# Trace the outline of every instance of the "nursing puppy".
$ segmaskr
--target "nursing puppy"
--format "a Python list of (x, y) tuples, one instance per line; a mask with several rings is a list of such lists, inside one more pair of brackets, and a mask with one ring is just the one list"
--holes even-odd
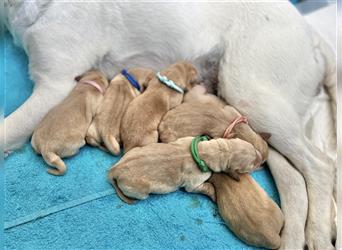
[(280, 232), (284, 224), (284, 217), (280, 209), (274, 201), (268, 197), (267, 193), (258, 185), (250, 175), (246, 174), (240, 174), (240, 182), (236, 182), (227, 175), (214, 173), (208, 181), (210, 183), (214, 186), (216, 193), (216, 200), (220, 214), (229, 228), (241, 239), (247, 243), (255, 246), (273, 249), (279, 248), (281, 243), (280, 236)]
[[(121, 134), (125, 152), (126, 152), (135, 147), (144, 146), (148, 144), (158, 142), (158, 126), (163, 115), (169, 110), (182, 103), (183, 98), (183, 94), (161, 83), (157, 77), (153, 77), (153, 79), (148, 83), (148, 87), (145, 92), (130, 103), (123, 118), (121, 126)], [(182, 90), (190, 89), (197, 78), (197, 72), (192, 64), (185, 62), (178, 62), (161, 71), (161, 75), (165, 76), (177, 84)]]
[(268, 147), (267, 143), (263, 138), (268, 139), (270, 135), (266, 133), (261, 133), (261, 136), (251, 128), (243, 118), (241, 123), (235, 123), (241, 115), (236, 109), (228, 105), (217, 97), (207, 93), (203, 86), (197, 85), (184, 96), (184, 103), (166, 113), (161, 122), (158, 128), (159, 136), (161, 141), (166, 143), (174, 141), (179, 138), (188, 136), (207, 135), (213, 138), (221, 138), (225, 136), (229, 138), (234, 137), (244, 140), (252, 144), (261, 154), (263, 162), (267, 159), (268, 153)]
[(63, 175), (66, 170), (66, 165), (60, 158), (71, 156), (77, 153), (79, 149), (85, 144), (85, 137), (90, 124), (103, 97), (104, 92), (108, 86), (108, 81), (103, 73), (96, 71), (89, 71), (75, 79), (78, 83), (66, 98), (58, 105), (49, 111), (34, 131), (31, 142), (32, 146), (36, 152), (42, 155), (44, 160), (55, 169), (47, 169), (48, 173), (55, 175)]
[[(175, 191), (183, 186), (187, 192), (202, 193), (208, 195), (211, 199), (215, 201), (215, 193), (213, 185), (207, 182), (211, 175), (211, 171), (207, 172), (202, 172), (194, 161), (190, 151), (190, 147), (193, 137), (187, 137), (168, 144), (162, 143), (155, 143), (142, 147), (138, 147), (133, 149), (123, 156), (121, 160), (109, 170), (108, 177), (121, 199), (128, 203), (132, 203), (132, 200), (126, 197), (137, 199), (146, 199), (150, 193), (163, 194)], [(215, 139), (208, 141), (203, 141), (198, 143), (198, 153), (200, 157), (209, 167), (214, 172), (234, 172), (243, 173), (252, 171), (261, 161), (254, 147), (249, 143), (239, 139)]]
[[(213, 184), (216, 194), (216, 200), (220, 214), (227, 225), (238, 237), (247, 243), (252, 245), (274, 249), (280, 247), (280, 231), (283, 226), (284, 222), (283, 214), (277, 205), (253, 179), (250, 175), (244, 174), (239, 174), (235, 179), (241, 180), (237, 182), (227, 175), (222, 173), (214, 173), (208, 181)], [(159, 129), (160, 138), (162, 142), (170, 142), (185, 136), (192, 136), (200, 134), (206, 134), (214, 138), (221, 138), (235, 119), (241, 116), (234, 108), (228, 105), (215, 96), (205, 93), (205, 88), (201, 86), (197, 86), (188, 92), (184, 99), (184, 103), (167, 113), (160, 124)], [(263, 162), (267, 159), (268, 151), (267, 143), (246, 123), (238, 123), (231, 130), (232, 135), (249, 142), (261, 153)]]
[[(139, 90), (131, 84), (123, 74), (119, 74), (111, 80), (110, 85), (106, 91), (104, 98), (96, 113), (96, 115), (89, 128), (86, 137), (86, 141), (93, 146), (95, 146), (110, 152), (114, 155), (120, 154), (120, 144), (121, 140), (120, 133), (120, 126), (123, 115), (131, 101), (140, 94)], [(154, 75), (152, 70), (141, 68), (133, 68), (127, 71), (133, 76), (140, 87), (141, 93), (146, 87), (147, 83), (151, 80)]]

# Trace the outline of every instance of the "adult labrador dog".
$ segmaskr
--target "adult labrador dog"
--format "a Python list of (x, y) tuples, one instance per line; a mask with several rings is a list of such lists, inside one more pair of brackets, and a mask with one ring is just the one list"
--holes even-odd
[(333, 193), (335, 170), (335, 132), (334, 121), (336, 106), (336, 75), (335, 54), (288, 1), (273, 3), (248, 2), (244, 3), (187, 3), (183, 2), (157, 3), (90, 2), (28, 1), (12, 0), (6, 3), (4, 20), (16, 43), (24, 48), (29, 58), (30, 77), (35, 81), (35, 88), (30, 98), (19, 108), (5, 119), (6, 127), (6, 141), (5, 150), (10, 151), (20, 147), (30, 136), (34, 128), (46, 113), (66, 96), (75, 85), (74, 78), (91, 68), (98, 68), (106, 73), (108, 77), (112, 77), (125, 67), (146, 67), (156, 70), (163, 68), (179, 60), (187, 60), (195, 64), (204, 83), (248, 118), (252, 127), (259, 132), (270, 132), (272, 136), (269, 142), (274, 148), (270, 153), (268, 162), (280, 193), (282, 210), (285, 216), (285, 226), (282, 232), (282, 248), (301, 249), (306, 245), (311, 249), (333, 249), (332, 239), (335, 235)]

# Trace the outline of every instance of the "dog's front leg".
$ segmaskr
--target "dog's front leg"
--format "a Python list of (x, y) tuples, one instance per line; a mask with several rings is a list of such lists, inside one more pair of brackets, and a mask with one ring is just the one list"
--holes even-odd
[[(13, 113), (5, 119), (5, 151), (10, 151), (19, 148), (29, 138), (33, 131), (40, 121), (49, 110), (65, 98), (75, 84), (74, 78), (92, 67), (99, 58), (103, 55), (102, 51), (106, 50), (105, 44), (100, 47), (96, 43), (101, 41), (101, 39), (84, 39), (83, 34), (85, 31), (71, 24), (62, 25), (58, 23), (42, 27), (36, 24), (37, 28), (33, 26), (26, 32), (25, 45), (29, 60), (30, 77), (35, 83), (35, 88), (28, 100)], [(91, 36), (96, 37), (96, 29)]]
[(307, 216), (308, 204), (306, 188), (304, 179), (300, 173), (279, 153), (273, 149), (269, 149), (269, 156), (267, 162), (274, 178), (280, 195), (281, 203), (281, 208), (284, 214), (285, 220), (285, 224), (281, 234), (281, 245), (280, 249), (304, 249), (305, 243), (305, 225)]
[(27, 101), (23, 104), (14, 112), (5, 119), (5, 152), (11, 151), (21, 147), (30, 136), (35, 128), (39, 122), (48, 111), (65, 97), (71, 89), (73, 82), (71, 78), (68, 88), (66, 84), (62, 89), (59, 90), (54, 87), (49, 85), (45, 86), (40, 85), (40, 86), (35, 88), (32, 94)]

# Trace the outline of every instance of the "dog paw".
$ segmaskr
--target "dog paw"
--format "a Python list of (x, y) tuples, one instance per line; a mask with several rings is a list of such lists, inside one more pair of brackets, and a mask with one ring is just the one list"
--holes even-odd
[[(285, 227), (282, 232), (281, 237), (281, 245), (279, 249), (285, 250), (292, 249), (304, 249), (305, 247), (305, 241), (304, 228), (301, 233), (299, 230), (287, 230), (285, 224)], [(298, 227), (295, 229), (299, 229), (301, 227)]]
[(329, 242), (314, 242), (309, 240), (306, 245), (308, 250), (335, 250), (335, 247)]
[[(329, 233), (325, 234), (323, 230), (315, 230), (309, 225), (308, 224), (306, 231), (306, 243), (307, 249), (312, 250), (334, 250), (335, 248), (332, 243), (331, 241), (331, 237)], [(324, 225), (321, 226), (320, 229), (323, 229)]]

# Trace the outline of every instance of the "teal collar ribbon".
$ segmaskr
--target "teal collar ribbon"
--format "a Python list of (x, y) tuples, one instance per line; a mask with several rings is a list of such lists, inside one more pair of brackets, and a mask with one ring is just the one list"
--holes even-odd
[(195, 137), (194, 137), (191, 143), (190, 149), (193, 159), (202, 172), (210, 172), (210, 168), (208, 166), (200, 157), (198, 151), (198, 143), (201, 141), (207, 141), (210, 139), (206, 136), (201, 136), (203, 135)]
[(158, 71), (156, 75), (160, 82), (164, 84), (168, 87), (178, 92), (183, 94), (184, 92), (184, 90), (176, 84), (176, 83), (169, 79), (165, 76), (161, 75)]

